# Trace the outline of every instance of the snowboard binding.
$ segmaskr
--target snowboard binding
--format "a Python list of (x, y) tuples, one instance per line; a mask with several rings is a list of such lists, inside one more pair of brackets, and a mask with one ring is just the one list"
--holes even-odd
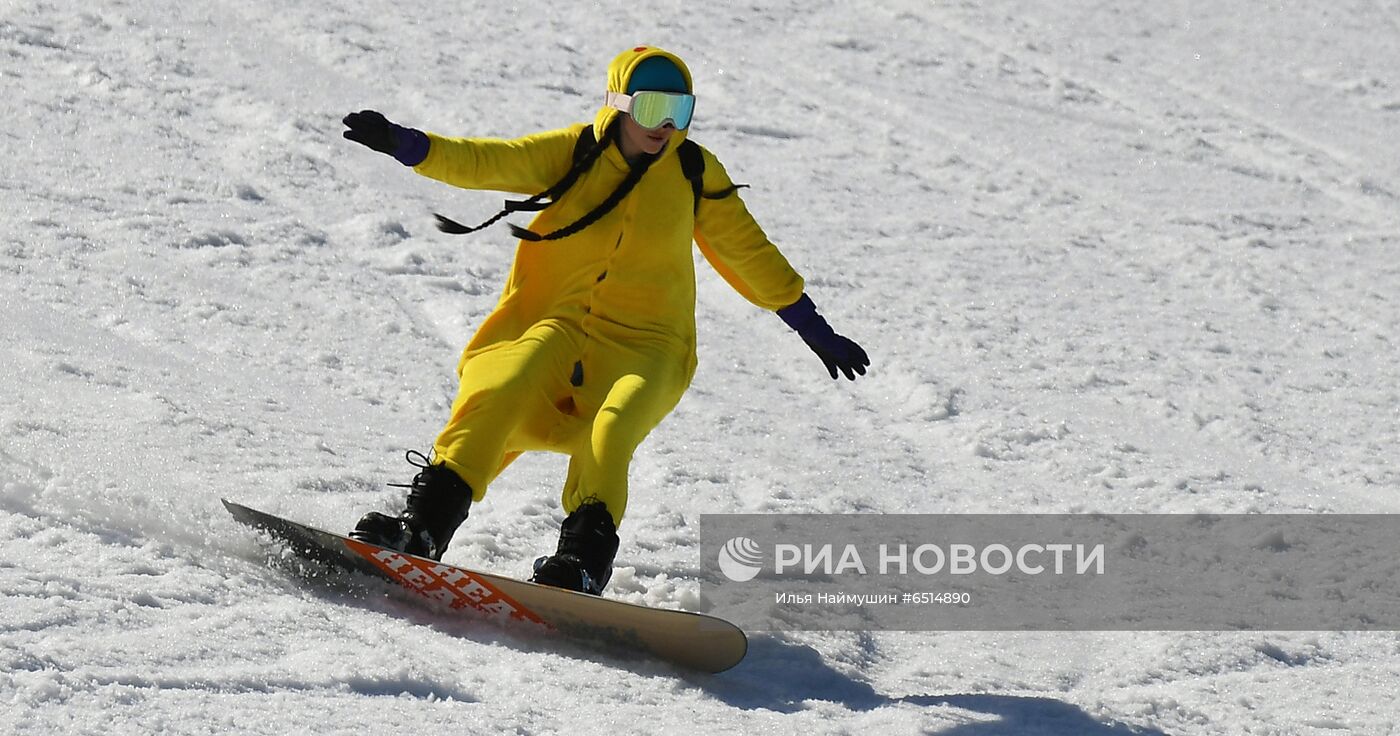
[(419, 469), (411, 483), (389, 485), (409, 489), (404, 511), (396, 517), (377, 512), (366, 513), (348, 536), (359, 541), (434, 560), (440, 560), (456, 530), (467, 518), (473, 495), (471, 487), (444, 464), (433, 464), (428, 457), (417, 451), (408, 451), (405, 456), (408, 462)]
[(561, 526), (560, 538), (555, 554), (536, 559), (531, 582), (600, 596), (611, 576), (613, 562), (620, 543), (612, 516), (603, 502), (584, 503), (566, 518)]

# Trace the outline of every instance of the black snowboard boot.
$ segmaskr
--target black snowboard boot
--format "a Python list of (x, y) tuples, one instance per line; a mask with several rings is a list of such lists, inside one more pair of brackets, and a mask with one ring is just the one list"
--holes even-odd
[(537, 560), (532, 582), (596, 595), (600, 595), (611, 575), (613, 561), (619, 546), (619, 540), (611, 514), (602, 502), (584, 503), (563, 521), (556, 554)]
[(435, 560), (440, 560), (456, 529), (466, 520), (473, 495), (471, 487), (444, 464), (435, 465), (424, 455), (413, 450), (405, 454), (408, 462), (420, 469), (409, 485), (389, 484), (409, 489), (404, 511), (396, 518), (377, 512), (370, 512), (361, 519), (349, 536), (360, 541)]

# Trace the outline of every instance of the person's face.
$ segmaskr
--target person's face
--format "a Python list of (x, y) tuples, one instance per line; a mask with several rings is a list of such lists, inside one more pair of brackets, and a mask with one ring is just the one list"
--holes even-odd
[(653, 155), (659, 153), (666, 145), (676, 128), (668, 121), (656, 130), (648, 130), (642, 127), (633, 120), (630, 115), (622, 114), (621, 133), (624, 154), (628, 156), (639, 154)]

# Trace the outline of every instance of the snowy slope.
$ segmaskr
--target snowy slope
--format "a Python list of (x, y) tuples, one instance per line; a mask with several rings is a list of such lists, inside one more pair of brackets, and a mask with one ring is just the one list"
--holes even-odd
[[(1400, 5), (1391, 0), (1285, 5), (1207, 2), (615, 4), (432, 3), (432, 16), (407, 3), (6, 2), (0, 5), (0, 195), (0, 731), (22, 733), (676, 732), (1022, 734), (1384, 734), (1396, 732), (1400, 636), (1374, 633), (866, 633), (756, 634), (746, 663), (716, 678), (539, 644), (487, 626), (445, 623), (398, 603), (310, 590), (267, 565), (267, 549), (218, 507), (221, 495), (337, 530), (398, 501), (405, 448), (425, 449), (446, 415), (458, 351), (494, 302), (514, 248), (504, 228), (461, 239), (431, 229), (433, 210), (465, 219), (494, 212), (500, 196), (443, 188), (339, 137), (342, 114), (370, 106), (403, 123), (449, 134), (514, 135), (592, 118), (611, 56), (641, 41), (666, 46), (690, 61), (701, 100), (692, 136), (718, 152), (835, 327), (868, 347), (875, 367), (863, 382), (833, 384), (797, 338), (700, 267), (700, 366), (691, 392), (637, 455), (613, 596), (660, 606), (695, 607), (699, 514), (729, 512), (1399, 512), (1400, 379), (1393, 367), (1400, 324)], [(563, 459), (537, 455), (518, 462), (474, 511), (446, 559), (517, 574), (554, 541)]]

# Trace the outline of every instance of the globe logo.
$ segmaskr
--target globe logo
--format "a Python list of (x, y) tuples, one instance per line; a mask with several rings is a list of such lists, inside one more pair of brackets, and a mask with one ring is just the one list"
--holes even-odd
[(724, 544), (718, 556), (719, 567), (724, 575), (734, 582), (748, 582), (757, 576), (762, 568), (762, 555), (758, 543), (746, 537), (736, 537)]

